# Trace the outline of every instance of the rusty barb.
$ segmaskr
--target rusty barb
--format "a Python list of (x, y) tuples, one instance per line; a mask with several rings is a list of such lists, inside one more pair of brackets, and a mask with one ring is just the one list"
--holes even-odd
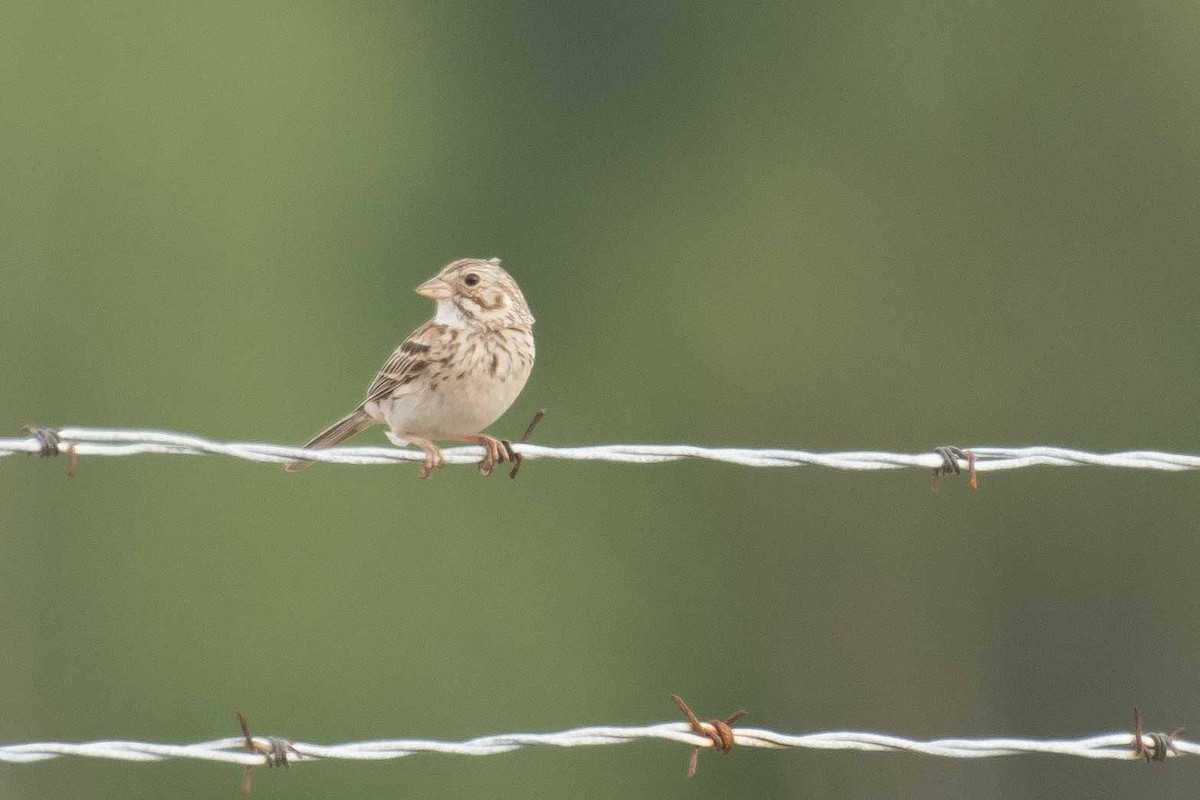
[[(235, 711), (245, 742), (247, 749), (264, 757), (264, 763), (269, 767), (289, 767), (288, 752), (300, 755), (299, 751), (288, 740), (276, 737), (267, 737), (268, 746), (264, 746), (255, 741), (250, 732), (248, 724), (244, 716), (239, 712)], [(252, 783), (252, 766), (246, 765), (243, 769), (243, 780), (241, 793), (244, 798), (249, 795)]]
[[(41, 457), (56, 457), (61, 454), (62, 440), (57, 429), (53, 428), (30, 425), (22, 426), (22, 432), (26, 433), (38, 440), (41, 448), (38, 454)], [(67, 443), (68, 467), (67, 471), (68, 477), (74, 478), (76, 474), (77, 458), (75, 443), (71, 441)]]
[[(671, 694), (671, 698), (684, 715), (694, 733), (710, 740), (713, 747), (723, 754), (729, 752), (735, 744), (734, 733), (731, 726), (748, 712), (744, 709), (739, 709), (723, 719), (716, 719), (705, 722), (701, 722), (689, 706), (679, 695)], [(700, 747), (694, 745), (689, 761), (686, 777), (691, 778), (696, 774)]]
[(972, 451), (966, 450), (953, 446), (944, 446), (935, 448), (935, 452), (943, 459), (943, 463), (932, 470), (932, 491), (938, 492), (941, 476), (953, 474), (958, 475), (962, 473), (958, 461), (963, 460), (967, 462), (969, 478), (969, 487), (973, 490), (978, 490), (978, 484), (976, 466), (976, 454)]
[[(1133, 746), (1133, 754), (1135, 758), (1141, 758), (1148, 762), (1165, 762), (1169, 755), (1179, 755), (1174, 744), (1174, 739), (1186, 729), (1180, 726), (1167, 733), (1148, 733), (1144, 732), (1141, 714), (1138, 709), (1134, 707)], [(1151, 745), (1147, 746), (1145, 739), (1151, 739)]]
[[(515, 479), (520, 470), (524, 460), (523, 456), (519, 453), (513, 450), (511, 442), (507, 440), (501, 440), (501, 443), (504, 447), (509, 460), (513, 461), (514, 465), (509, 474), (510, 479)], [(518, 441), (522, 443), (527, 442), (529, 438), (538, 424), (545, 415), (547, 410), (546, 408), (539, 408), (535, 413)]]

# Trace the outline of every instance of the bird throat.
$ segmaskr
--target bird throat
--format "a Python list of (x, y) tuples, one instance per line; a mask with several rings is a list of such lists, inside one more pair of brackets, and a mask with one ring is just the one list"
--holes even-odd
[(472, 322), (452, 299), (443, 299), (437, 301), (437, 305), (434, 322), (438, 324), (456, 327), (466, 327)]

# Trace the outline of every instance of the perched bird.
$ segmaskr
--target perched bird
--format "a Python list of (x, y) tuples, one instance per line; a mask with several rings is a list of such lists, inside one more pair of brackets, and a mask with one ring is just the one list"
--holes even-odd
[[(502, 440), (480, 432), (506, 412), (524, 387), (534, 363), (533, 318), (519, 287), (497, 259), (457, 259), (416, 289), (416, 293), (437, 301), (436, 316), (413, 332), (393, 353), (369, 385), (365, 399), (351, 412), (304, 444), (305, 449), (328, 448), (377, 423), (388, 426), (387, 438), (397, 446), (414, 445), (426, 453), (420, 476), (427, 477), (444, 462), (437, 440), (457, 440), (482, 445), (487, 453), (479, 466), (484, 475), (490, 474), (496, 463), (513, 458), (511, 450)], [(289, 471), (299, 471), (313, 462), (296, 460), (285, 467)]]

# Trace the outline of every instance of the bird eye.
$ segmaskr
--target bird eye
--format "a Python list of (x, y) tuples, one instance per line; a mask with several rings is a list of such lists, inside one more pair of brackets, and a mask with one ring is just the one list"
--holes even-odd
[(471, 287), (476, 286), (480, 281), (480, 276), (474, 273), (470, 273), (465, 276), (464, 281), (466, 285)]

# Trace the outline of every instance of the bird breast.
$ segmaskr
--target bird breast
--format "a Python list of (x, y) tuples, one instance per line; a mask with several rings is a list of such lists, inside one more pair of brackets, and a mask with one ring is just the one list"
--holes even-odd
[(506, 328), (497, 330), (463, 330), (441, 360), (434, 360), (417, 381), (408, 384), (390, 397), (379, 401), (378, 413), (395, 433), (432, 439), (480, 432), (497, 419), (512, 405), (526, 383), (533, 366), (534, 350), (532, 335), (528, 329)]

